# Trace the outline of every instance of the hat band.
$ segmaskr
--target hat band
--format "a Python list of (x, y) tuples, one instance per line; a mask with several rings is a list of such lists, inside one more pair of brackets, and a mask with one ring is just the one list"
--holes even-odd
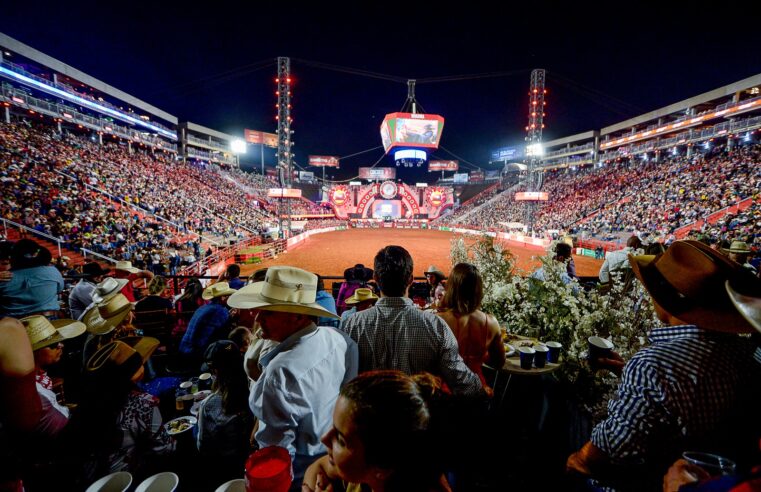
[(263, 287), (260, 296), (267, 301), (276, 303), (281, 302), (286, 302), (298, 304), (313, 304), (316, 299), (316, 286), (309, 286), (315, 290), (304, 290), (302, 286), (299, 290), (294, 290), (294, 287), (281, 287), (268, 282)]

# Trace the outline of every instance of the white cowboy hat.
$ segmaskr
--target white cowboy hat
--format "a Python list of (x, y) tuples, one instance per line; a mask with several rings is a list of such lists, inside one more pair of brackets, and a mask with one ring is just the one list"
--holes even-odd
[(433, 274), (438, 276), (442, 279), (446, 277), (446, 275), (434, 265), (432, 265), (428, 267), (428, 269), (423, 273), (426, 274)]
[(251, 284), (242, 288), (229, 297), (228, 306), (240, 309), (260, 309), (264, 310), (336, 318), (337, 316), (315, 302), (317, 290), (317, 276), (302, 269), (286, 266), (274, 266), (269, 268), (264, 281)]
[(352, 305), (360, 303), (364, 301), (376, 301), (380, 298), (373, 293), (372, 289), (368, 288), (358, 288), (354, 291), (353, 295), (345, 299), (345, 304)]
[(219, 282), (209, 286), (205, 288), (202, 294), (202, 298), (205, 300), (211, 300), (211, 299), (223, 296), (229, 296), (237, 291), (234, 289), (230, 288), (228, 282)]
[(82, 318), (87, 327), (87, 331), (95, 335), (103, 335), (109, 333), (119, 326), (134, 308), (134, 304), (130, 302), (123, 294), (117, 294), (102, 302), (97, 304), (85, 312)]
[(127, 279), (119, 279), (108, 277), (98, 283), (93, 291), (92, 298), (93, 302), (98, 303), (104, 302), (120, 293), (123, 288), (130, 281)]
[(69, 319), (59, 319), (51, 321), (43, 316), (36, 315), (23, 318), (20, 320), (25, 327), (32, 346), (33, 351), (56, 344), (65, 340), (76, 337), (84, 333), (86, 328), (84, 323)]
[(117, 261), (115, 267), (114, 265), (114, 270), (119, 270), (126, 271), (132, 273), (136, 273), (140, 272), (140, 270), (132, 266), (132, 265), (131, 261)]

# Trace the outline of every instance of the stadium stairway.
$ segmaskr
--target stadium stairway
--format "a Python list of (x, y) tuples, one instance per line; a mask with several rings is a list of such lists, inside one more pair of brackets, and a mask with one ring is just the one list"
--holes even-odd
[[(14, 229), (7, 229), (7, 239), (10, 241), (18, 241), (19, 239), (26, 238), (33, 240), (50, 251), (51, 255), (54, 260), (59, 257), (59, 249), (57, 243), (55, 243), (46, 239)], [(70, 249), (61, 247), (60, 254), (61, 255), (69, 258), (68, 264), (71, 266), (82, 264), (88, 261), (82, 254)]]

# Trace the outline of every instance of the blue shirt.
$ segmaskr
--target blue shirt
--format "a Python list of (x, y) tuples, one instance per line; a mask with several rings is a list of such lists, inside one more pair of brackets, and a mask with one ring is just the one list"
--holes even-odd
[(59, 295), (64, 287), (63, 278), (58, 270), (52, 266), (40, 266), (38, 267), (26, 268), (12, 271), (13, 275), (9, 281), (0, 283), (0, 317), (5, 316), (20, 318), (33, 313), (48, 311), (60, 311)]
[(321, 327), (312, 324), (288, 337), (260, 359), (262, 374), (251, 388), (249, 402), (252, 412), (261, 421), (255, 437), (260, 447), (275, 445), (287, 448), (293, 458), (294, 483), (299, 483), (307, 467), (317, 457), (326, 452), (319, 438), (332, 427), (333, 410), (342, 384), (356, 375), (358, 364), (355, 345), (354, 358), (350, 357), (352, 340), (330, 327)]
[[(660, 328), (651, 331), (649, 338), (652, 345), (638, 352), (625, 366), (617, 394), (608, 404), (608, 417), (593, 429), (591, 441), (617, 464), (643, 464), (654, 470), (659, 465), (667, 467), (685, 450), (710, 448), (718, 445), (717, 435), (732, 438), (733, 434), (725, 431), (727, 426), (750, 427), (750, 423), (760, 415), (761, 389), (761, 349), (756, 348), (751, 340), (732, 334), (707, 331), (694, 326), (685, 325)], [(735, 436), (744, 435), (741, 429)]]
[[(333, 314), (337, 314), (335, 299), (325, 290), (317, 292), (315, 302)], [(338, 319), (327, 317), (319, 317), (317, 324), (320, 326), (327, 326), (338, 327)]]
[(238, 290), (244, 286), (246, 284), (238, 277), (231, 279), (228, 283), (229, 287), (233, 289)]
[(213, 302), (197, 309), (190, 321), (187, 329), (180, 343), (179, 350), (181, 354), (186, 356), (201, 357), (207, 346), (216, 340), (226, 338), (228, 332), (230, 316), (227, 308), (221, 304)]

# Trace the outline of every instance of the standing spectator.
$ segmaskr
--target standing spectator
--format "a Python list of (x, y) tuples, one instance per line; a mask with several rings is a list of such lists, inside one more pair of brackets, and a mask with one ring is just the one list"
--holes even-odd
[(447, 282), (446, 292), (442, 303), (445, 310), (439, 314), (449, 326), (457, 339), (460, 354), (468, 367), (479, 377), (484, 388), (488, 388), (482, 370), (482, 364), (486, 363), (493, 368), (498, 370), (505, 364), (505, 349), (502, 342), (501, 329), (496, 320), (480, 310), (483, 293), (483, 282), (480, 274), (475, 266), (465, 263), (459, 263), (453, 269)]
[(378, 251), (374, 261), (375, 278), (380, 286), (382, 296), (375, 306), (348, 318), (342, 327), (358, 344), (360, 372), (381, 369), (396, 369), (409, 374), (430, 372), (441, 377), (455, 394), (475, 396), (482, 394), (482, 386), (477, 376), (467, 367), (459, 353), (456, 339), (446, 323), (434, 313), (422, 312), (405, 295), (413, 280), (413, 261), (407, 250), (399, 246), (388, 246)]
[(352, 341), (335, 328), (315, 326), (314, 317), (335, 316), (316, 303), (317, 276), (295, 267), (275, 266), (268, 269), (265, 281), (251, 284), (230, 297), (230, 305), (239, 309), (256, 309), (263, 337), (279, 343), (258, 360), (264, 371), (251, 388), (249, 402), (252, 411), (260, 421), (255, 437), (260, 447), (275, 445), (287, 448), (292, 458), (295, 483), (300, 483), (307, 466), (325, 451), (319, 437), (330, 428), (332, 412), (340, 387), (357, 373), (356, 351), (351, 350)]
[(131, 303), (136, 301), (133, 282), (141, 278), (150, 280), (154, 277), (153, 273), (147, 270), (141, 270), (132, 266), (132, 263), (128, 261), (118, 261), (114, 268), (114, 277), (118, 279), (125, 279), (129, 280), (122, 290), (122, 294), (124, 294)]
[(91, 262), (84, 265), (82, 271), (82, 278), (71, 291), (68, 298), (70, 312), (73, 319), (79, 319), (86, 309), (93, 301), (93, 293), (97, 284), (103, 280), (104, 276), (108, 274), (110, 270), (101, 268), (103, 267), (97, 262)]
[(0, 316), (22, 317), (37, 314), (57, 319), (60, 311), (59, 295), (64, 287), (63, 278), (58, 270), (50, 264), (52, 255), (48, 250), (34, 241), (27, 239), (21, 239), (12, 247), (10, 260), (12, 277), (7, 282), (0, 282)]
[(627, 241), (626, 247), (621, 250), (612, 251), (607, 254), (599, 273), (600, 282), (605, 284), (609, 282), (611, 273), (625, 271), (630, 269), (628, 254), (637, 255), (642, 254), (641, 250), (642, 246), (641, 240), (636, 236), (631, 236)]
[(341, 324), (343, 324), (348, 317), (358, 312), (361, 312), (375, 305), (379, 298), (375, 294), (371, 288), (358, 288), (351, 297), (347, 298), (345, 302), (350, 308), (341, 314)]

